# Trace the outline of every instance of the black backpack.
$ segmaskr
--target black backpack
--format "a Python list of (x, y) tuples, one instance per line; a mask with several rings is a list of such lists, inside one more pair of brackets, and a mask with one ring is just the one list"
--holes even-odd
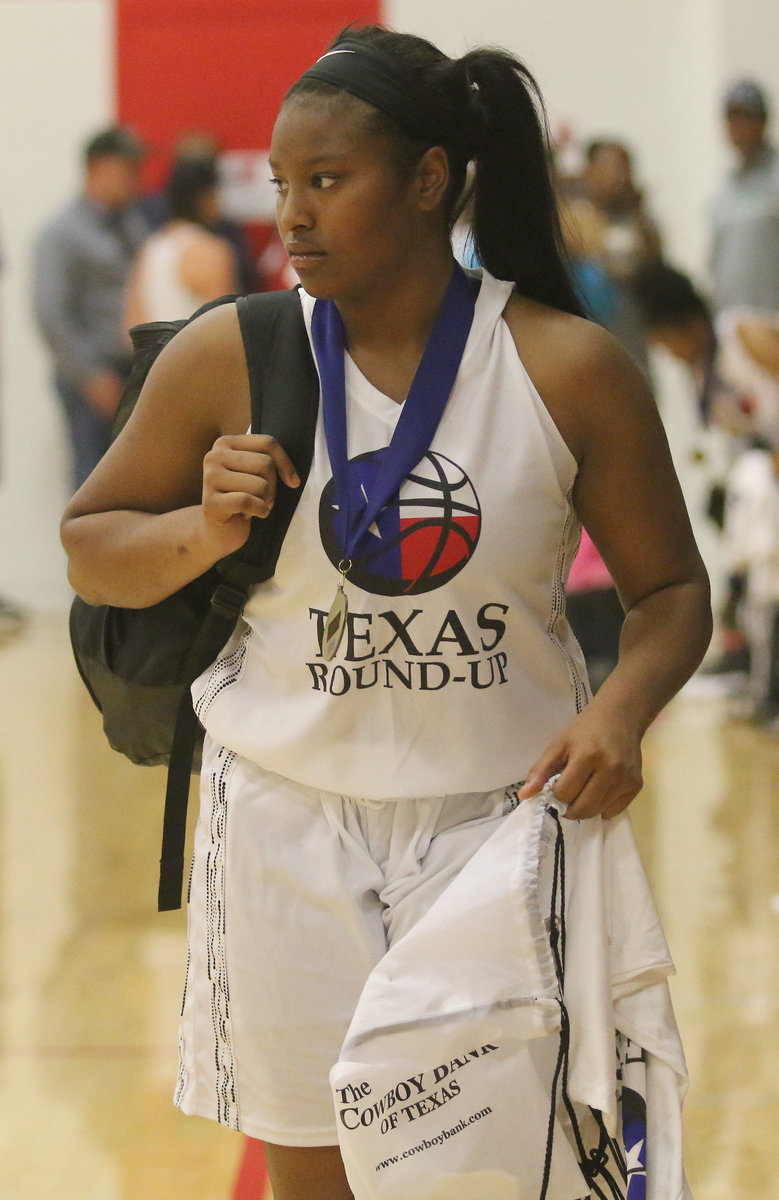
[[(295, 290), (224, 298), (213, 303), (236, 302), (250, 379), (252, 431), (272, 434), (287, 451), (301, 479), (300, 488), (292, 489), (278, 481), (275, 505), (266, 520), (252, 519), (249, 538), (241, 549), (165, 600), (143, 610), (89, 605), (76, 596), (70, 611), (70, 635), (77, 668), (103, 719), (104, 730), (112, 747), (139, 764), (168, 763), (158, 905), (160, 912), (181, 907), (188, 794), (192, 770), (197, 768), (203, 733), (191, 704), (190, 684), (214, 660), (231, 635), (252, 586), (273, 576), (280, 548), (311, 466), (320, 388), (298, 297)], [(114, 428), (115, 437), (131, 413), (149, 369), (163, 347), (188, 321), (143, 324), (131, 330), (134, 349), (132, 370), (121, 399)], [(203, 306), (189, 321), (213, 306)]]

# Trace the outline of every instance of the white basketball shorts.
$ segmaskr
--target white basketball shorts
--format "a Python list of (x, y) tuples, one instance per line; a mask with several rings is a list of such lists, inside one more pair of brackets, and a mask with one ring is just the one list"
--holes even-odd
[(180, 1070), (175, 1102), (185, 1113), (209, 1117), (264, 1141), (291, 1146), (335, 1145), (337, 1134), (328, 1079), (367, 976), (391, 943), (414, 924), (517, 802), (512, 789), (431, 798), (367, 801), (316, 791), (267, 771), (206, 739), (201, 780), (201, 810), (196, 833), (189, 902), (189, 961), (180, 1029)]

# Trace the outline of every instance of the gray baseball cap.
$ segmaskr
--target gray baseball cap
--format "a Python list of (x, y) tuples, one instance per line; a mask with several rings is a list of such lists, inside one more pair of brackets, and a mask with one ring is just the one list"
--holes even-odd
[(726, 92), (723, 99), (723, 109), (727, 116), (734, 113), (745, 113), (756, 117), (765, 118), (768, 114), (768, 103), (763, 89), (753, 80), (744, 79), (733, 83)]

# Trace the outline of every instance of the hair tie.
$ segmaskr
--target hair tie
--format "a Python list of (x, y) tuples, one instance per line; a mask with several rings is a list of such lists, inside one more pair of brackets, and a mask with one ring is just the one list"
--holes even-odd
[(489, 118), (481, 86), (478, 81), (472, 78), (470, 71), (470, 67), (466, 64), (465, 77), (465, 99), (467, 116), (466, 121), (469, 149), (468, 160), (475, 159), (478, 147), (488, 126)]

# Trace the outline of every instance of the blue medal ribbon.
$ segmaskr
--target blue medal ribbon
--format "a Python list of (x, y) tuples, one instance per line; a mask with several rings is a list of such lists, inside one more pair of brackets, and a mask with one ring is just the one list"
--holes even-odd
[(343, 562), (350, 562), (365, 535), (389, 501), (397, 494), (403, 482), (428, 451), (456, 379), (473, 320), (475, 301), (473, 285), (460, 266), (456, 266), (389, 445), (382, 453), (380, 466), (371, 487), (371, 495), (367, 498), (348, 468), (345, 372), (345, 329), (336, 304), (329, 300), (316, 300), (312, 318), (312, 338), (321, 381), (324, 427), (333, 480), (335, 504), (334, 526), (343, 554)]

